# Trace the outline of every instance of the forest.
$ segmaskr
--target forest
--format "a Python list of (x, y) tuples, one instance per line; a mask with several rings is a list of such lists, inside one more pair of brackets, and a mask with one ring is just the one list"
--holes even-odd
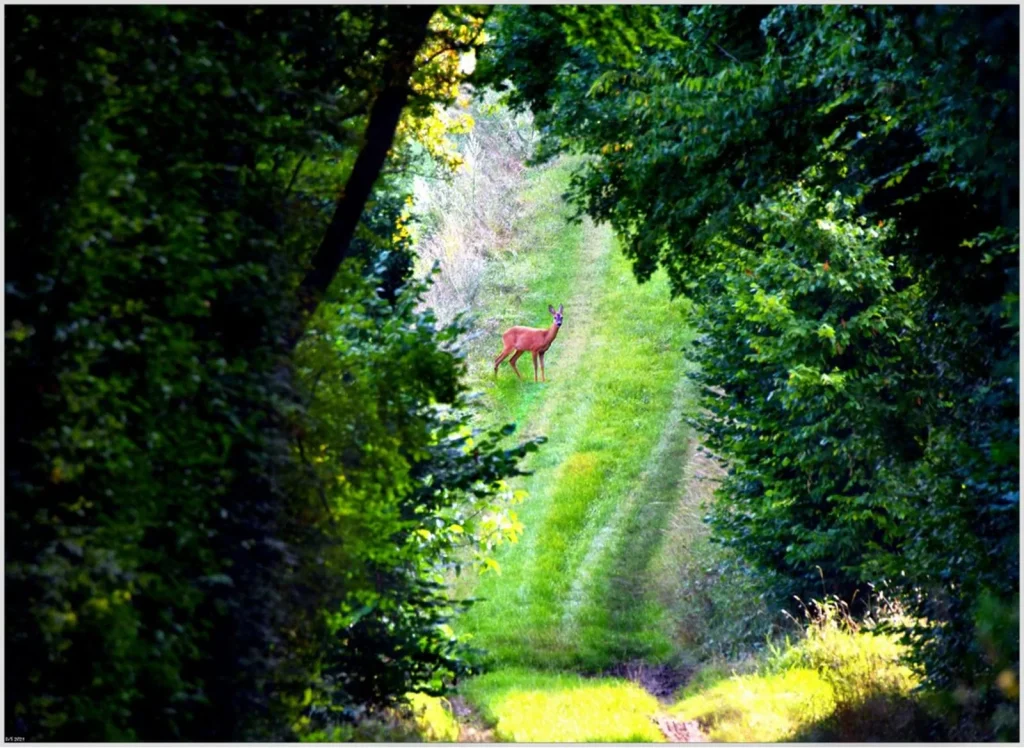
[(596, 742), (1019, 741), (1019, 8), (1015, 6), (564, 5), (54, 6), (6, 6), (4, 662), (6, 741)]

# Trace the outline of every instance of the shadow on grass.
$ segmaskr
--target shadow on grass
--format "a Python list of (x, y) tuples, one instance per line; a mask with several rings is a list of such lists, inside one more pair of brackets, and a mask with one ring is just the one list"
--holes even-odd
[(827, 718), (805, 726), (794, 734), (791, 739), (795, 742), (949, 742), (951, 737), (945, 723), (927, 711), (920, 702), (912, 698), (896, 694), (877, 694), (856, 705), (841, 705)]

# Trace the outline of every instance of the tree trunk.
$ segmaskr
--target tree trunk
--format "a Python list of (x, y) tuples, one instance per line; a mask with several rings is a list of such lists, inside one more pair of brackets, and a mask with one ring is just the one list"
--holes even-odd
[(351, 241), (373, 187), (381, 171), (393, 142), (400, 117), (411, 92), (409, 80), (414, 71), (416, 57), (426, 38), (429, 22), (436, 8), (432, 6), (410, 6), (400, 12), (406, 16), (408, 35), (396, 47), (391, 64), (392, 74), (371, 108), (363, 149), (357, 158), (323, 239), (312, 260), (311, 267), (299, 288), (299, 313), (295, 326), (289, 335), (287, 345), (290, 350), (297, 344), (309, 317), (317, 308), (343, 261), (350, 257)]

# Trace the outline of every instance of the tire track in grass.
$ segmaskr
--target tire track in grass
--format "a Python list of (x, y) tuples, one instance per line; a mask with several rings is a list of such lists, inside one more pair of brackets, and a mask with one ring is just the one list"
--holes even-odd
[[(682, 381), (685, 367), (680, 348), (689, 332), (677, 305), (670, 303), (663, 274), (639, 287), (608, 229), (585, 222), (580, 233), (567, 229), (558, 240), (545, 242), (555, 250), (516, 258), (517, 267), (502, 270), (503, 284), (515, 277), (532, 307), (562, 300), (541, 298), (566, 290), (566, 322), (548, 356), (549, 384), (533, 385), (527, 358), (521, 384), (506, 366), (498, 383), (484, 382), (485, 354), (474, 365), (477, 381), (487, 389), (494, 420), (519, 419), (521, 436), (547, 435), (550, 441), (525, 466), (535, 473), (515, 483), (530, 494), (518, 512), (526, 529), (520, 542), (497, 550), (503, 574), (471, 575), (461, 588), (480, 600), (456, 626), (493, 657), (491, 672), (462, 684), (459, 691), (502, 740), (579, 741), (664, 740), (663, 733), (652, 720), (660, 708), (656, 699), (633, 682), (617, 677), (581, 677), (580, 670), (593, 674), (623, 663), (626, 658), (666, 659), (673, 651), (663, 605), (645, 581), (654, 573), (653, 557), (662, 544), (665, 523), (680, 499), (679, 483), (687, 460), (689, 389)], [(491, 301), (499, 324), (531, 324), (525, 306), (509, 306), (508, 298)], [(564, 205), (549, 199), (546, 216), (564, 215)]]
[[(562, 623), (564, 638), (568, 640), (593, 641), (597, 636), (583, 636), (582, 629), (598, 628), (597, 634), (610, 631), (614, 638), (601, 650), (611, 653), (622, 662), (638, 658), (660, 660), (671, 653), (671, 630), (646, 581), (650, 564), (663, 539), (665, 523), (676, 506), (687, 457), (687, 428), (684, 422), (691, 400), (690, 383), (681, 380), (674, 393), (671, 410), (660, 438), (629, 495), (619, 503), (613, 517), (598, 533), (581, 565), (568, 598)], [(602, 652), (582, 653), (582, 659), (603, 660)]]
[[(675, 392), (682, 373), (681, 319), (668, 300), (664, 279), (637, 287), (626, 260), (612, 250), (613, 238), (608, 230), (587, 224), (579, 251), (585, 253), (573, 294), (574, 319), (580, 329), (562, 355), (560, 380), (544, 392), (544, 402), (525, 426), (524, 434), (548, 433), (550, 441), (530, 466), (537, 472), (522, 484), (531, 493), (520, 514), (526, 528), (522, 542), (498, 555), (504, 575), (481, 579), (476, 595), (486, 599), (467, 618), (467, 627), (498, 662), (536, 667), (599, 669), (612, 665), (622, 651), (665, 654), (666, 642), (650, 646), (651, 635), (635, 626), (619, 633), (608, 627), (624, 620), (622, 615), (583, 600), (598, 595), (609, 604), (618, 600), (592, 578), (613, 569), (617, 556), (639, 557), (617, 539), (651, 494), (643, 485), (672, 490), (671, 481), (660, 478), (659, 463), (668, 457), (676, 434), (665, 434), (665, 427), (678, 422), (682, 396)], [(576, 626), (577, 612), (584, 609), (600, 618), (605, 625)], [(653, 553), (654, 543), (643, 540), (645, 557)]]
[[(518, 660), (517, 650), (536, 637), (537, 631), (528, 615), (509, 616), (512, 610), (529, 611), (532, 603), (529, 574), (515, 574), (535, 567), (537, 547), (537, 527), (543, 520), (545, 489), (555, 479), (553, 475), (571, 453), (580, 435), (564, 417), (566, 411), (585, 418), (593, 403), (590, 393), (573, 385), (579, 375), (580, 363), (598, 341), (593, 316), (600, 286), (607, 273), (612, 244), (611, 232), (585, 219), (580, 240), (573, 249), (583, 261), (557, 256), (549, 259), (576, 271), (566, 282), (574, 291), (565, 302), (566, 321), (547, 357), (546, 368), (551, 374), (547, 383), (536, 384), (524, 375), (525, 382), (518, 382), (510, 368), (503, 365), (499, 375), (514, 388), (538, 388), (536, 410), (525, 408), (527, 416), (517, 435), (522, 439), (545, 434), (549, 440), (540, 453), (533, 456), (527, 466), (534, 473), (521, 482), (529, 497), (519, 509), (520, 517), (526, 527), (522, 540), (498, 553), (498, 560), (505, 572), (501, 576), (485, 575), (479, 577), (473, 595), (481, 600), (463, 619), (463, 627), (472, 632), (477, 644), (484, 647), (500, 661)], [(509, 388), (498, 385), (491, 396), (501, 397)]]
[[(593, 405), (593, 399), (588, 397), (586, 392), (572, 386), (574, 375), (585, 355), (595, 344), (595, 329), (591, 322), (594, 312), (594, 300), (607, 267), (613, 239), (609, 230), (596, 227), (590, 220), (586, 218), (580, 249), (583, 259), (574, 284), (575, 291), (566, 307), (577, 321), (577, 328), (558, 360), (560, 370), (564, 370), (554, 387), (550, 388), (540, 409), (525, 425), (522, 431), (523, 439), (543, 435), (550, 438), (544, 449), (551, 452), (549, 461), (530, 468), (536, 471), (527, 484), (527, 491), (532, 496), (553, 479), (551, 473), (559, 468), (562, 463), (563, 452), (570, 452), (579, 436), (560, 416), (567, 409), (582, 417), (586, 417)], [(530, 533), (528, 528), (521, 545), (524, 566), (532, 567), (536, 557), (536, 533)], [(525, 606), (529, 605), (529, 587), (521, 584), (518, 591), (518, 601)], [(525, 520), (538, 521), (532, 512), (524, 517), (524, 524), (529, 527)]]
[[(641, 574), (660, 537), (654, 522), (640, 536), (623, 538), (623, 521), (638, 529), (634, 516), (658, 491), (671, 510), (680, 467), (670, 457), (684, 396), (677, 386), (682, 375), (681, 328), (669, 302), (663, 278), (637, 287), (625, 259), (616, 254), (602, 289), (594, 323), (601, 326), (608, 345), (591, 347), (584, 365), (596, 394), (594, 406), (585, 420), (575, 419), (581, 435), (574, 452), (562, 464), (551, 487), (547, 513), (536, 532), (547, 557), (533, 572), (532, 601), (540, 614), (534, 616), (533, 665), (601, 670), (615, 664), (623, 654), (665, 657), (672, 648), (666, 636), (661, 636), (659, 606), (651, 600), (644, 608), (645, 624), (621, 630), (616, 626), (626, 620), (615, 604), (635, 602), (607, 594), (601, 581), (627, 558), (632, 563), (626, 572)], [(669, 479), (662, 479), (662, 461), (671, 469)], [(585, 627), (565, 623), (587, 619)]]

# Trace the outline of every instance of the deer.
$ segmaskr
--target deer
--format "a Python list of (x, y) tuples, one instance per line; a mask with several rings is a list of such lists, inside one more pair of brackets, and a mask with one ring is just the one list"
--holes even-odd
[(553, 324), (548, 328), (532, 328), (520, 326), (511, 327), (502, 335), (503, 349), (494, 361), (494, 372), (496, 377), (501, 363), (511, 354), (510, 364), (519, 379), (523, 379), (516, 366), (516, 362), (524, 352), (530, 351), (532, 355), (535, 378), (537, 383), (538, 357), (540, 364), (541, 381), (547, 382), (544, 372), (544, 356), (556, 337), (563, 321), (563, 311), (564, 305), (560, 305), (557, 311), (549, 304), (548, 310), (553, 318)]

